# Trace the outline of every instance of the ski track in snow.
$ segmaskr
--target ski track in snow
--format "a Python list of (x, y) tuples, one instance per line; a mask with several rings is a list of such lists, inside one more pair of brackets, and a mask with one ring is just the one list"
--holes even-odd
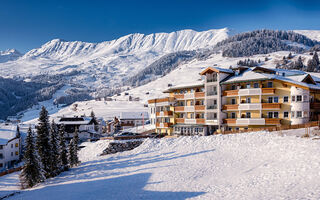
[[(37, 187), (17, 194), (9, 199), (97, 199), (209, 199), (316, 199), (320, 199), (320, 173), (319, 140), (304, 139), (294, 136), (280, 136), (276, 133), (257, 132), (241, 134), (208, 136), (204, 137), (185, 137), (162, 139), (146, 139), (144, 143), (134, 150), (105, 156), (98, 156), (107, 145), (109, 141), (100, 141), (93, 143), (84, 143), (85, 147), (80, 152), (81, 165), (61, 174), (57, 177), (49, 180)], [(0, 189), (1, 193), (8, 189), (1, 184)], [(0, 182), (3, 183), (3, 177), (0, 177)], [(292, 130), (292, 134), (298, 130)]]

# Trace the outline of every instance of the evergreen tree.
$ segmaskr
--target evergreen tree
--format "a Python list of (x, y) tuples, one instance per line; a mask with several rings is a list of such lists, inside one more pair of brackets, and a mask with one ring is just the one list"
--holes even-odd
[(45, 178), (43, 168), (42, 170), (42, 165), (38, 158), (38, 155), (35, 147), (34, 140), (34, 136), (30, 126), (28, 132), (26, 139), (26, 149), (24, 155), (24, 161), (25, 163), (22, 169), (20, 176), (19, 176), (22, 189), (23, 188), (29, 188), (34, 186), (38, 183), (42, 182)]
[(291, 52), (290, 52), (287, 58), (290, 59), (294, 58), (293, 57)]
[(68, 169), (69, 162), (68, 161), (68, 157), (66, 143), (64, 135), (65, 135), (65, 129), (63, 123), (60, 127), (59, 132), (59, 144), (60, 148), (59, 155), (59, 160), (61, 164), (61, 170), (64, 171)]
[(76, 129), (73, 137), (74, 147), (74, 152), (73, 150), (74, 156), (74, 161), (76, 165), (79, 164), (78, 153), (79, 148), (78, 143), (79, 145), (79, 139), (78, 130)]
[(74, 145), (74, 141), (75, 140), (71, 139), (68, 146), (68, 151), (69, 149), (68, 154), (68, 158), (69, 166), (72, 167), (75, 165), (75, 161), (74, 156), (75, 155), (74, 150), (75, 150)]
[(315, 52), (312, 59), (313, 59), (316, 64), (319, 65), (320, 63), (319, 58), (317, 52)]
[(51, 173), (51, 156), (52, 158), (51, 146), (49, 142), (50, 125), (49, 124), (48, 113), (44, 106), (41, 108), (39, 119), (39, 123), (37, 127), (36, 147), (38, 151), (43, 168), (45, 172), (45, 177), (50, 177)]
[(60, 153), (59, 155), (60, 146), (58, 136), (58, 130), (57, 126), (54, 121), (55, 120), (52, 120), (50, 132), (50, 137), (51, 155), (51, 174), (49, 174), (53, 177), (59, 174), (61, 169), (61, 165), (62, 165), (61, 161), (59, 158)]
[(294, 66), (295, 69), (299, 69), (299, 70), (303, 68), (304, 67), (303, 62), (301, 57), (300, 55), (298, 59), (295, 63)]

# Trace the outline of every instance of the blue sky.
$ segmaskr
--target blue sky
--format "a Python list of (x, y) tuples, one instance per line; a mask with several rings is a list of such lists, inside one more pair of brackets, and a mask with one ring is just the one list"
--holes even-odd
[(193, 29), (199, 31), (227, 27), (235, 31), (240, 32), (264, 28), (289, 30), (296, 29), (311, 29), (320, 30), (320, 1), (276, 0), (263, 1), (229, 0), (163, 0), (159, 1), (145, 0), (117, 0), (109, 1), (87, 0), (52, 1), (46, 0), (39, 1), (31, 0), (2, 0), (0, 8), (0, 50), (15, 48), (22, 52), (35, 48), (52, 39), (57, 38), (68, 40), (78, 40), (90, 42), (97, 42), (111, 40), (132, 33), (138, 33), (170, 32), (183, 29)]

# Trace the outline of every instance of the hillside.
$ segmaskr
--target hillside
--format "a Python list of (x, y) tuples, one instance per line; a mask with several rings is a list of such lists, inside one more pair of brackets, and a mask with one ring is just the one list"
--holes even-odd
[[(250, 133), (227, 135), (219, 135), (204, 137), (185, 137), (166, 139), (148, 139), (140, 146), (134, 150), (105, 156), (98, 156), (108, 144), (108, 141), (100, 141), (93, 143), (84, 143), (85, 147), (80, 152), (81, 165), (47, 181), (34, 189), (23, 191), (7, 199), (32, 199), (36, 197), (42, 199), (175, 199), (244, 199), (248, 200), (263, 199), (320, 199), (319, 167), (320, 159), (318, 155), (319, 149), (319, 140), (305, 139), (294, 136), (280, 136), (276, 133), (256, 132)], [(17, 173), (0, 178), (0, 196), (17, 190)], [(304, 133), (304, 129), (294, 131)], [(286, 134), (296, 134), (291, 131)]]

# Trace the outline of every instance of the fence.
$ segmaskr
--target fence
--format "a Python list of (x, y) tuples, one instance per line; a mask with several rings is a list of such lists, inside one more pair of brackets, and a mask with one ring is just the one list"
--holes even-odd
[(320, 126), (320, 121), (312, 121), (314, 122), (309, 122), (304, 124), (290, 125), (273, 126), (271, 127), (253, 128), (249, 128), (245, 130), (240, 130), (224, 131), (220, 132), (223, 134), (229, 134), (242, 133), (249, 132), (266, 131), (270, 131), (268, 132), (274, 131), (278, 131), (294, 129), (305, 128), (311, 127)]
[(21, 167), (10, 169), (3, 172), (0, 172), (0, 177), (14, 172), (20, 171), (22, 169), (22, 165)]

